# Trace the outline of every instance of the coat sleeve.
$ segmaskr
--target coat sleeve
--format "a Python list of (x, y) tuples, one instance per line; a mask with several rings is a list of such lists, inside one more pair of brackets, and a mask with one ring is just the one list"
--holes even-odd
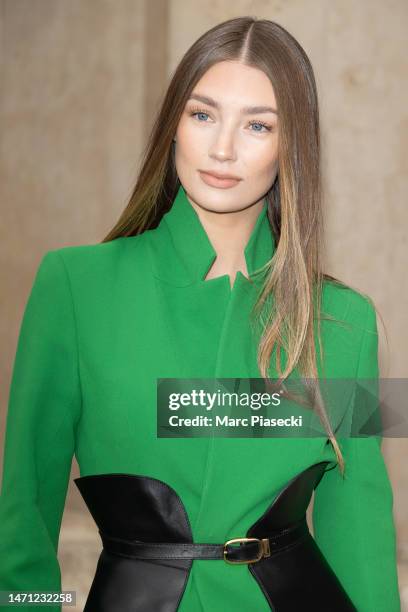
[[(400, 612), (396, 554), (396, 539), (393, 515), (393, 493), (381, 449), (381, 435), (365, 437), (349, 437), (338, 440), (346, 464), (344, 481), (337, 467), (325, 473), (315, 491), (312, 516), (314, 536), (318, 545), (340, 580), (359, 612)], [(378, 335), (375, 308), (368, 302), (357, 375), (357, 379), (370, 379), (370, 388), (378, 389)]]
[[(61, 591), (61, 576), (57, 553), (60, 527), (75, 446), (75, 429), (80, 415), (81, 399), (78, 369), (77, 339), (71, 290), (65, 264), (59, 250), (46, 252), (40, 263), (26, 304), (18, 338), (9, 393), (3, 460), (2, 485), (0, 500), (0, 591)], [(47, 606), (48, 610), (61, 611), (61, 605)], [(33, 610), (32, 606), (19, 606), (20, 610)]]

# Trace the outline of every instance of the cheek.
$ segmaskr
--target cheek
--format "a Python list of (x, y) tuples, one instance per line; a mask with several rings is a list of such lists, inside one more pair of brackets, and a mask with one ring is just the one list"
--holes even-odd
[(249, 174), (262, 176), (263, 175), (269, 175), (277, 169), (278, 165), (278, 155), (277, 142), (265, 142), (264, 146), (250, 147), (246, 147), (243, 151), (242, 156), (243, 162)]
[(182, 149), (186, 145), (188, 145), (191, 139), (189, 132), (188, 125), (184, 119), (182, 118), (179, 123), (177, 129), (176, 134), (177, 148)]
[(201, 138), (197, 136), (197, 130), (194, 130), (192, 126), (186, 122), (180, 122), (176, 135), (176, 159), (185, 164), (189, 164), (194, 165), (203, 156), (203, 152), (205, 149)]
[(183, 147), (187, 146), (193, 150), (199, 152), (207, 152), (209, 147), (212, 145), (214, 138), (214, 131), (211, 125), (205, 125), (201, 124), (196, 120), (188, 116), (182, 116), (177, 129), (177, 135), (176, 133), (177, 140)]

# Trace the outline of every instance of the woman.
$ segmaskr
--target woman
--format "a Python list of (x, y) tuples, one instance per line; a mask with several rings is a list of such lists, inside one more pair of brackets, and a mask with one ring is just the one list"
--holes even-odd
[[(152, 132), (139, 177), (126, 210), (102, 244), (68, 247), (46, 252), (39, 267), (22, 322), (10, 392), (0, 513), (1, 589), (60, 591), (60, 572), (56, 551), (73, 453), (82, 473), (75, 481), (97, 525), (103, 546), (85, 609), (94, 612), (131, 611), (319, 611), (398, 612), (399, 604), (391, 488), (378, 437), (336, 439), (334, 426), (320, 401), (315, 410), (326, 436), (298, 437), (157, 436), (157, 379), (281, 378), (378, 378), (376, 311), (370, 298), (321, 272), (322, 250), (318, 104), (313, 70), (303, 49), (285, 29), (270, 21), (243, 17), (223, 22), (203, 35), (186, 53), (174, 74)], [(313, 537), (304, 516), (314, 490)]]

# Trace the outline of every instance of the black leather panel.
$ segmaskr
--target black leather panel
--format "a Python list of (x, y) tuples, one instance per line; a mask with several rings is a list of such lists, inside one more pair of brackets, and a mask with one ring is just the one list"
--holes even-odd
[[(174, 489), (160, 480), (144, 476), (127, 474), (104, 474), (80, 477), (74, 480), (100, 531), (112, 536), (130, 540), (140, 540), (150, 542), (193, 542), (191, 527), (183, 504)], [(167, 612), (176, 612), (182, 597), (193, 561), (186, 559), (168, 560), (137, 560), (110, 553), (103, 549), (99, 558), (94, 579), (84, 608), (85, 612)]]
[[(273, 612), (296, 612), (300, 610), (312, 610), (316, 612), (358, 612), (308, 530), (305, 534), (295, 543), (255, 563), (247, 565), (249, 570), (260, 586)], [(301, 523), (306, 521), (306, 513), (314, 489), (320, 481), (329, 462), (320, 462), (309, 467), (290, 481), (280, 492), (264, 514), (247, 532), (247, 537), (272, 537), (275, 532), (292, 523)]]
[(192, 561), (181, 560), (165, 561), (144, 561), (112, 555), (103, 549), (99, 559), (94, 579), (83, 611), (91, 612), (175, 612), (178, 608), (187, 580)]

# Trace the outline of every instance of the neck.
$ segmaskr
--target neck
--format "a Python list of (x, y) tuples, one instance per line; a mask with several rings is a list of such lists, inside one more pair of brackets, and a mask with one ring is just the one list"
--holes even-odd
[(234, 282), (236, 274), (239, 270), (248, 278), (248, 272), (244, 252), (259, 215), (263, 207), (263, 199), (242, 210), (230, 212), (217, 212), (206, 209), (192, 201), (188, 198), (191, 205), (195, 210), (217, 254), (216, 258), (205, 278), (206, 280), (227, 274), (231, 279), (231, 286)]

